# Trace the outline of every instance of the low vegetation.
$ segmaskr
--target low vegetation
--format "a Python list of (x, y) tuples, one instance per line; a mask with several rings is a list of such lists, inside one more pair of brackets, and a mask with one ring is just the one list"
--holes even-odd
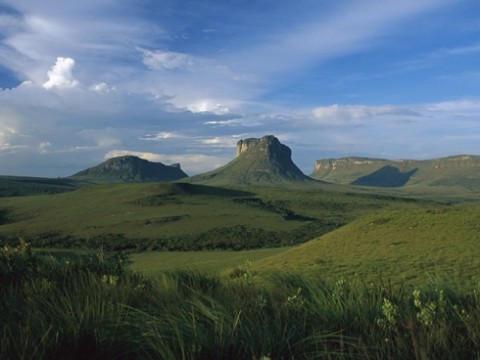
[(420, 206), (419, 205), (388, 209), (367, 215), (346, 225), (341, 228), (289, 250), (259, 261), (254, 264), (255, 270), (281, 271), (285, 270), (321, 274), (327, 274), (332, 277), (345, 277), (362, 279), (367, 282), (376, 282), (381, 278), (387, 278), (397, 283), (416, 283), (425, 281), (432, 273), (472, 286), (478, 282), (478, 269), (480, 265), (480, 249), (478, 245), (480, 216), (480, 206), (470, 204), (453, 206), (438, 205)]
[(23, 236), (35, 247), (105, 248), (103, 249), (140, 251), (149, 250), (173, 250), (244, 249), (286, 246), (305, 242), (339, 227), (359, 216), (379, 209), (405, 203), (403, 199), (372, 194), (341, 191), (323, 184), (298, 185), (294, 187), (248, 187), (233, 189), (182, 183), (97, 185), (58, 195), (32, 196), (2, 199), (0, 210), (0, 241), (11, 241)]
[(437, 359), (476, 358), (480, 355), (480, 289), (461, 287), (433, 281), (411, 289), (392, 287), (387, 283), (376, 286), (339, 279), (330, 281), (321, 278), (296, 275), (292, 273), (271, 275), (258, 279), (248, 266), (225, 279), (211, 274), (181, 270), (166, 272), (155, 278), (148, 278), (125, 270), (125, 260), (120, 256), (101, 253), (71, 257), (46, 255), (33, 252), (26, 243), (22, 242), (15, 246), (5, 246), (0, 253), (0, 306), (2, 310), (0, 358), (39, 359), (88, 358), (92, 359), (119, 358), (204, 359), (309, 359), (313, 358), (344, 359), (433, 358)]
[(0, 198), (44, 194), (55, 194), (75, 190), (84, 184), (75, 180), (59, 178), (58, 179), (48, 178), (29, 177), (7, 176), (0, 176)]

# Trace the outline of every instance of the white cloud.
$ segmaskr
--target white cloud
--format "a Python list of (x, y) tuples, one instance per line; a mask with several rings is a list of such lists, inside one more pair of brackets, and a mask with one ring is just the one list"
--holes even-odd
[(48, 142), (43, 142), (39, 144), (39, 149), (40, 153), (45, 154), (49, 153), (51, 151), (52, 145), (51, 143), (47, 141)]
[(55, 64), (47, 73), (48, 77), (48, 81), (42, 85), (45, 89), (49, 90), (55, 88), (64, 89), (77, 87), (79, 83), (74, 77), (72, 72), (75, 65), (75, 60), (71, 58), (58, 57)]
[(142, 50), (143, 54), (143, 63), (151, 70), (159, 70), (164, 69), (168, 70), (183, 69), (187, 69), (193, 65), (195, 61), (193, 57), (177, 52), (157, 50), (155, 51), (146, 50)]
[(239, 135), (234, 135), (230, 136), (223, 136), (211, 137), (197, 140), (201, 143), (207, 145), (211, 145), (219, 147), (234, 148), (240, 137)]
[(220, 156), (213, 156), (202, 154), (171, 154), (171, 155), (146, 152), (123, 150), (112, 150), (107, 153), (104, 158), (107, 159), (114, 157), (130, 155), (137, 156), (143, 159), (155, 162), (160, 162), (164, 164), (168, 164), (179, 163), (184, 171), (189, 175), (196, 174), (212, 170), (224, 165), (233, 158), (231, 158)]
[(97, 93), (108, 93), (116, 90), (115, 87), (110, 87), (107, 83), (103, 82), (99, 83), (96, 83), (90, 86), (88, 89)]
[(442, 7), (454, 0), (406, 0), (402, 1), (390, 0), (383, 1), (360, 0), (348, 2), (334, 11), (324, 14), (318, 10), (319, 19), (307, 21), (303, 24), (293, 29), (289, 27), (279, 31), (266, 42), (256, 44), (227, 55), (229, 63), (237, 64), (237, 72), (264, 78), (276, 77), (280, 73), (287, 74), (292, 71), (304, 71), (315, 64), (347, 54), (358, 53), (379, 44), (382, 39), (401, 22), (419, 15), (427, 11)]
[(157, 132), (159, 133), (152, 134), (148, 134), (141, 137), (138, 139), (149, 141), (159, 141), (167, 139), (177, 138), (181, 138), (185, 137), (181, 135), (173, 132)]
[(429, 104), (424, 104), (425, 111), (430, 113), (445, 114), (451, 114), (451, 116), (457, 117), (476, 116), (480, 118), (480, 99), (460, 99), (458, 100), (447, 101)]
[(191, 104), (187, 105), (187, 109), (194, 113), (205, 112), (209, 112), (217, 115), (221, 115), (229, 113), (230, 111), (229, 107), (217, 102), (207, 99), (203, 99), (205, 100), (200, 100)]
[(205, 122), (202, 124), (216, 127), (233, 126), (237, 126), (241, 125), (241, 121), (232, 119), (230, 120), (214, 120)]
[(312, 112), (318, 123), (329, 125), (343, 125), (348, 122), (359, 122), (360, 120), (390, 115), (414, 116), (417, 115), (416, 111), (403, 107), (388, 105), (371, 106), (363, 105), (343, 105), (333, 104), (335, 105), (325, 106), (315, 108)]

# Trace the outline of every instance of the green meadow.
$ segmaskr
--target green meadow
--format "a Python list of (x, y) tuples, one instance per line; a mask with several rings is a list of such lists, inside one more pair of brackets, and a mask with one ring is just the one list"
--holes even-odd
[(142, 184), (98, 185), (60, 194), (2, 198), (0, 209), (4, 212), (0, 232), (5, 240), (10, 240), (22, 237), (28, 240), (32, 245), (42, 247), (76, 247), (103, 248), (113, 250), (171, 250), (244, 249), (285, 246), (304, 242), (341, 226), (362, 215), (406, 200), (368, 193), (350, 192), (343, 188), (321, 184), (313, 186), (286, 187), (241, 187), (233, 189), (182, 183), (171, 183), (155, 184)]
[(480, 337), (480, 256), (478, 242), (480, 231), (480, 204), (458, 192), (438, 193), (438, 188), (417, 190), (381, 189), (316, 183), (270, 187), (250, 186), (224, 187), (179, 183), (95, 185), (57, 194), (5, 197), (1, 199), (0, 303), (3, 319), (1, 323), (0, 358), (39, 359), (87, 358), (118, 359), (396, 359), (400, 358), (433, 359), (479, 358)]

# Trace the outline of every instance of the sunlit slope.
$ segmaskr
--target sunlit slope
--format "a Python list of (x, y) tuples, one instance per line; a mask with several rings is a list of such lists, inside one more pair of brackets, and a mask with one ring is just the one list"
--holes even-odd
[(249, 186), (239, 190), (184, 183), (158, 183), (154, 184), (133, 184), (99, 185), (82, 188), (74, 192), (54, 195), (2, 199), (0, 207), (0, 239), (23, 237), (39, 246), (82, 246), (127, 249), (193, 250), (204, 249), (243, 249), (286, 245), (304, 242), (353, 220), (356, 216), (388, 206), (395, 206), (404, 200), (370, 194), (359, 194), (331, 191), (334, 186), (318, 184), (314, 187), (268, 187), (264, 188)]
[(464, 205), (455, 207), (439, 206), (407, 206), (382, 211), (361, 218), (339, 229), (280, 254), (255, 263), (255, 269), (271, 270), (294, 269), (340, 278), (344, 276), (355, 276), (366, 281), (375, 281), (392, 279), (396, 281), (405, 281), (428, 277), (432, 273), (450, 276), (459, 281), (480, 281), (480, 206)]

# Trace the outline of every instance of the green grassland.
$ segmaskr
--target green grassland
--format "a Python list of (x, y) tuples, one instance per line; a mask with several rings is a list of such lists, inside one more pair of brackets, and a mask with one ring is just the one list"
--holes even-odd
[(220, 274), (225, 273), (229, 274), (236, 270), (242, 270), (247, 271), (253, 262), (273, 256), (283, 252), (289, 249), (289, 247), (282, 247), (280, 248), (274, 248), (258, 249), (235, 251), (194, 251), (172, 252), (145, 252), (130, 254), (129, 259), (131, 262), (128, 269), (150, 276), (156, 276), (160, 275), (166, 271), (179, 270), (183, 270), (200, 271), (206, 273), (211, 273)]
[(30, 196), (1, 199), (2, 218), (0, 231), (3, 241), (23, 237), (36, 246), (59, 247), (87, 247), (123, 250), (172, 250), (241, 249), (283, 246), (304, 242), (341, 226), (364, 214), (383, 208), (411, 202), (403, 199), (363, 192), (356, 192), (344, 187), (317, 183), (287, 187), (247, 187), (231, 189), (184, 183), (98, 185), (82, 188), (76, 191), (54, 195)]
[(474, 359), (480, 357), (480, 295), (479, 288), (470, 289), (439, 281), (416, 285), (414, 289), (394, 288), (387, 283), (374, 285), (342, 279), (332, 282), (321, 277), (285, 273), (268, 276), (267, 281), (258, 282), (249, 270), (236, 278), (225, 278), (199, 272), (182, 270), (168, 271), (151, 278), (126, 271), (123, 257), (100, 253), (69, 258), (52, 256), (31, 251), (27, 244), (21, 242), (18, 247), (0, 247), (0, 308), (4, 309), (0, 326), (0, 359), (263, 359)]
[[(222, 188), (195, 184), (177, 183), (97, 185), (59, 194), (1, 198), (0, 211), (0, 310), (5, 309), (0, 327), (0, 358), (37, 359), (87, 358), (236, 359), (384, 359), (417, 358), (454, 359), (479, 358), (480, 328), (480, 204), (463, 200), (459, 193), (436, 193), (426, 187), (425, 192), (411, 193), (402, 190), (339, 186), (312, 182), (285, 186)], [(34, 251), (24, 242), (11, 246), (20, 237), (42, 250)], [(110, 250), (128, 250), (127, 255)]]
[(347, 279), (375, 284), (387, 282), (393, 285), (412, 286), (422, 283), (434, 278), (443, 278), (462, 286), (474, 287), (480, 284), (480, 204), (451, 205), (430, 203), (404, 202), (389, 207), (379, 208), (364, 215), (337, 229), (302, 244), (287, 248), (248, 251), (240, 253), (230, 252), (145, 253), (132, 256), (132, 269), (148, 274), (154, 274), (172, 268), (195, 269), (205, 271), (213, 271), (225, 275), (229, 275), (248, 265), (248, 271), (260, 278), (279, 272), (291, 272), (324, 277), (332, 280)]
[(434, 206), (415, 206), (383, 210), (366, 216), (325, 235), (279, 254), (254, 263), (253, 268), (258, 271), (278, 271), (283, 270), (321, 274), (336, 278), (357, 278), (367, 282), (393, 281), (398, 284), (419, 283), (426, 281), (430, 277), (440, 276), (462, 284), (473, 286), (480, 284), (480, 205)]

